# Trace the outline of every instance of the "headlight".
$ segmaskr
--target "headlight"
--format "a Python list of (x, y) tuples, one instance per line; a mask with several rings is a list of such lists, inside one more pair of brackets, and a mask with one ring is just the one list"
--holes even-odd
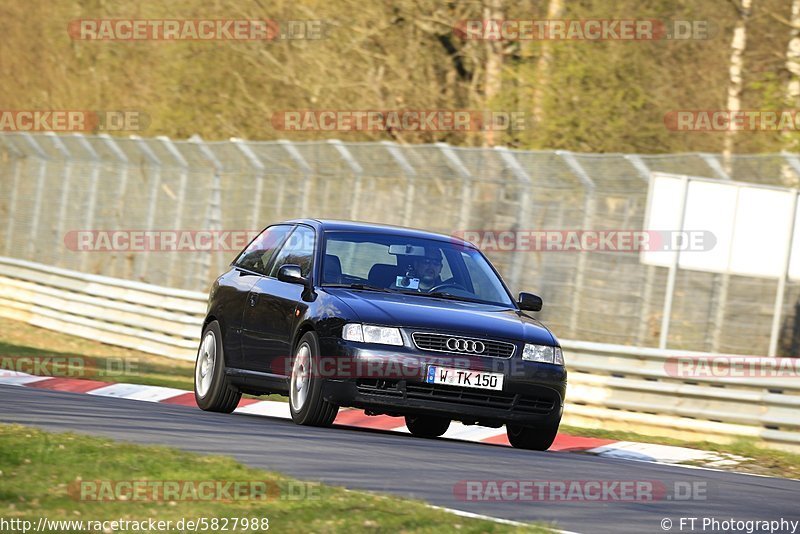
[(362, 342), (379, 344), (400, 346), (404, 345), (402, 337), (398, 328), (387, 327), (349, 323), (343, 326), (343, 339), (350, 341)]
[(555, 364), (563, 366), (564, 364), (562, 349), (559, 347), (540, 345), (525, 344), (522, 356), (522, 360)]

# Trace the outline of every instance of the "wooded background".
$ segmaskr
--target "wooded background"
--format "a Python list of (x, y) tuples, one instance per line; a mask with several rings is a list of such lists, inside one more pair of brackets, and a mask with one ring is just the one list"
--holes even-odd
[[(588, 152), (668, 153), (691, 151), (754, 153), (797, 149), (798, 135), (793, 132), (702, 133), (669, 131), (664, 124), (665, 113), (683, 109), (779, 110), (796, 108), (800, 91), (800, 0), (587, 0), (434, 2), (407, 0), (368, 2), (352, 0), (199, 1), (191, 0), (124, 2), (119, 0), (29, 1), (0, 3), (0, 108), (5, 109), (137, 109), (151, 117), (145, 136), (162, 135), (185, 139), (196, 133), (209, 141), (237, 137), (256, 140), (341, 138), (348, 141), (389, 139), (403, 143), (445, 142), (465, 146), (504, 145), (517, 148), (560, 149)], [(267, 18), (277, 20), (323, 20), (324, 39), (263, 42), (216, 41), (212, 42), (121, 42), (73, 40), (66, 30), (70, 21), (82, 18)], [(523, 111), (531, 119), (526, 130), (489, 135), (481, 132), (284, 132), (271, 125), (272, 113), (296, 109), (452, 109)], [(601, 18), (709, 21), (709, 39), (678, 41), (486, 41), (461, 39), (453, 28), (462, 19), (578, 19)]]

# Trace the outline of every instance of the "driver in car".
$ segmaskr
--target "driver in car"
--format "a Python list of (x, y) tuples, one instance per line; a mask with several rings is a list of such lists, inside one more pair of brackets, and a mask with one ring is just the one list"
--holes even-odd
[[(412, 256), (412, 260), (410, 264), (412, 268), (408, 274), (419, 279), (419, 285), (416, 289), (421, 292), (428, 292), (432, 288), (442, 283), (440, 275), (442, 270), (443, 264), (441, 252), (439, 249), (426, 247), (424, 256)], [(411, 289), (403, 284), (393, 284), (392, 288), (399, 289)]]

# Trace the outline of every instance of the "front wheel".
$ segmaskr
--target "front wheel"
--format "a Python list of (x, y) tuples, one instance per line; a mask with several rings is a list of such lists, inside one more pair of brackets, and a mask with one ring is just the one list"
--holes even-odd
[(316, 371), (320, 354), (318, 338), (313, 332), (308, 332), (301, 337), (296, 348), (291, 372), (289, 401), (291, 417), (296, 424), (312, 426), (330, 426), (335, 419), (338, 412), (338, 406), (327, 401), (322, 398), (322, 379)]
[(512, 424), (506, 424), (506, 429), (508, 438), (511, 445), (516, 448), (531, 450), (544, 451), (548, 449), (552, 444), (556, 437), (559, 425), (557, 424), (540, 427), (528, 427)]
[(194, 381), (194, 392), (197, 405), (203, 410), (226, 413), (230, 413), (237, 407), (241, 397), (241, 393), (230, 385), (225, 374), (225, 362), (220, 325), (217, 321), (213, 321), (204, 328), (196, 361)]
[(432, 438), (442, 436), (448, 429), (451, 421), (446, 418), (431, 416), (417, 416), (407, 415), (405, 417), (406, 425), (411, 434), (417, 437)]

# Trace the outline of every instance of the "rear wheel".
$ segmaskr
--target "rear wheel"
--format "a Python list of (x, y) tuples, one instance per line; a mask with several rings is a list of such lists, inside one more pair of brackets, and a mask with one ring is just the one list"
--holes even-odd
[(558, 429), (558, 422), (554, 425), (539, 427), (527, 427), (511, 424), (506, 424), (507, 435), (510, 443), (513, 447), (522, 449), (544, 451), (550, 447), (555, 439)]
[(202, 410), (226, 413), (230, 413), (237, 407), (241, 397), (241, 393), (230, 385), (225, 374), (225, 361), (220, 327), (218, 321), (212, 321), (204, 329), (196, 361), (194, 380), (194, 390), (196, 403)]
[(431, 416), (405, 415), (406, 425), (411, 434), (418, 437), (429, 438), (439, 437), (445, 433), (448, 429), (451, 421), (446, 418)]
[(291, 416), (295, 424), (313, 426), (330, 426), (335, 419), (338, 412), (338, 406), (327, 401), (322, 398), (322, 378), (313, 370), (317, 369), (320, 352), (318, 339), (314, 332), (308, 332), (301, 337), (296, 348), (292, 368), (289, 399)]

